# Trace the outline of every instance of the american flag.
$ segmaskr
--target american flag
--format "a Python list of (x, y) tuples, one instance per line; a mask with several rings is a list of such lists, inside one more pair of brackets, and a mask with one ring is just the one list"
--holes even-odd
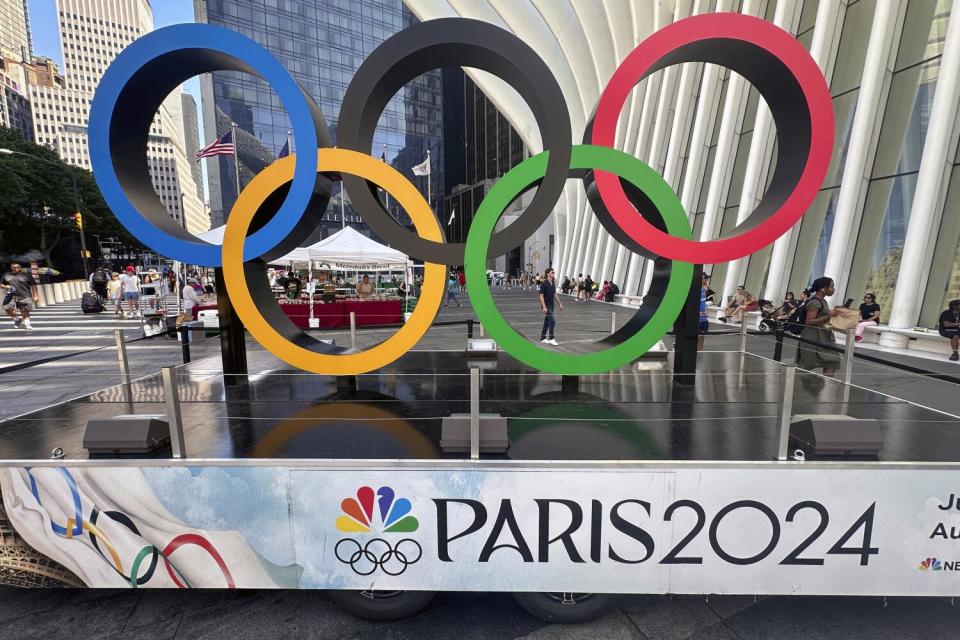
[(196, 154), (196, 161), (198, 162), (203, 158), (224, 155), (234, 155), (234, 146), (232, 138), (232, 132), (228, 132), (209, 145), (200, 150)]

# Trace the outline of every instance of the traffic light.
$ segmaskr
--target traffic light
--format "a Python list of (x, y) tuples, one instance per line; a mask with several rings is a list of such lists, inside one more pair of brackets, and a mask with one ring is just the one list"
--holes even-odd
[(83, 229), (82, 214), (79, 212), (77, 212), (71, 216), (75, 224), (76, 228)]

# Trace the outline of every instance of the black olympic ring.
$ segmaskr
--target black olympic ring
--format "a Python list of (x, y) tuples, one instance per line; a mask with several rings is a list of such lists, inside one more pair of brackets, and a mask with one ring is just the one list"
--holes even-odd
[[(550, 150), (546, 173), (530, 205), (506, 228), (493, 234), (490, 244), (490, 254), (502, 255), (519, 246), (546, 221), (563, 194), (572, 152), (572, 136), (566, 100), (552, 71), (530, 46), (511, 32), (482, 21), (462, 18), (446, 18), (426, 21), (407, 28), (387, 39), (368, 56), (357, 70), (344, 95), (337, 127), (337, 142), (339, 147), (370, 154), (375, 129), (384, 108), (397, 91), (419, 75), (443, 65), (455, 65), (481, 69), (497, 76), (512, 86), (528, 104), (539, 126), (544, 150)], [(364, 220), (384, 241), (400, 251), (428, 262), (456, 265), (464, 263), (465, 244), (439, 243), (422, 239), (398, 223), (384, 208), (377, 194), (377, 186), (359, 177), (345, 174), (341, 177), (356, 208), (364, 213)]]
[[(152, 546), (152, 551), (150, 564), (143, 576), (126, 576), (114, 566), (114, 570), (122, 577), (129, 581), (134, 582), (139, 586), (147, 583), (152, 577), (157, 567), (159, 556), (159, 551), (156, 546)], [(141, 534), (133, 521), (124, 513), (117, 511), (103, 511), (102, 513), (111, 519), (127, 528), (135, 535), (141, 536)], [(113, 565), (106, 556), (101, 549), (98, 542), (96, 533), (92, 530), (88, 532), (92, 543), (97, 552), (112, 566)], [(91, 513), (89, 523), (95, 527), (99, 518), (101, 512), (98, 507), (93, 507)]]
[[(335, 555), (340, 562), (350, 565), (351, 569), (359, 575), (365, 576), (370, 575), (378, 568), (382, 569), (385, 574), (392, 576), (398, 576), (404, 572), (409, 565), (414, 564), (422, 558), (422, 548), (415, 540), (408, 538), (401, 539), (395, 546), (391, 546), (389, 542), (381, 538), (370, 539), (363, 547), (357, 540), (350, 538), (339, 540), (335, 547)], [(346, 543), (350, 543), (357, 548), (344, 557), (340, 547)], [(405, 543), (409, 543), (407, 548), (405, 553), (401, 548)], [(379, 546), (382, 548), (370, 550), (372, 546)], [(415, 551), (417, 557), (412, 557)]]

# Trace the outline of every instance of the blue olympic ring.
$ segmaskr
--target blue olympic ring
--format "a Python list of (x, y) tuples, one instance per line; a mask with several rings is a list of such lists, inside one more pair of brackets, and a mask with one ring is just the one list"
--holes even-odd
[[(317, 180), (315, 160), (322, 136), (329, 136), (318, 108), (279, 61), (256, 42), (238, 33), (208, 24), (180, 24), (159, 29), (142, 36), (124, 49), (109, 66), (99, 84), (91, 106), (88, 129), (89, 149), (94, 175), (105, 200), (120, 222), (139, 240), (156, 251), (181, 261), (211, 267), (221, 265), (221, 247), (200, 240), (183, 229), (171, 218), (154, 192), (142, 189), (131, 198), (125, 186), (135, 184), (150, 187), (145, 148), (129, 149), (133, 143), (121, 136), (111, 137), (111, 131), (122, 126), (122, 120), (136, 117), (123, 107), (134, 94), (149, 91), (156, 105), (176, 86), (198, 74), (218, 70), (234, 70), (258, 75), (269, 84), (287, 110), (299, 158), (310, 160), (296, 162), (293, 180), (283, 204), (270, 221), (246, 240), (244, 259), (251, 260), (268, 254), (280, 247), (299, 223), (313, 195)], [(130, 167), (127, 161), (114, 162), (114, 145), (138, 153), (139, 165)], [(149, 123), (144, 122), (142, 142), (146, 142)], [(145, 115), (152, 120), (154, 111)]]
[[(74, 479), (67, 469), (62, 467), (57, 467), (58, 471), (64, 476), (72, 497), (74, 504), (75, 513), (73, 530), (69, 532), (70, 537), (83, 535), (82, 522), (82, 511), (81, 500), (78, 488)], [(30, 482), (30, 488), (31, 492), (42, 508), (43, 505), (35, 479), (31, 471), (31, 467), (26, 469)], [(68, 536), (68, 531), (65, 527), (53, 522), (51, 517), (51, 527), (55, 534), (64, 537)]]

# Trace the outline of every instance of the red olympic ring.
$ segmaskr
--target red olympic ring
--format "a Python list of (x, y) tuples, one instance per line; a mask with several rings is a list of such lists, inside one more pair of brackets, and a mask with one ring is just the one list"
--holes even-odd
[(227, 588), (235, 589), (236, 585), (231, 573), (222, 557), (209, 541), (197, 534), (188, 533), (177, 536), (170, 541), (161, 553), (168, 574), (179, 589), (188, 588), (177, 577), (171, 564), (167, 557), (183, 545), (195, 545), (208, 552), (220, 569), (227, 582)]
[[(670, 259), (700, 264), (724, 262), (741, 258), (772, 243), (798, 221), (812, 202), (821, 186), (830, 162), (834, 136), (834, 123), (831, 98), (821, 70), (800, 42), (787, 32), (759, 18), (733, 13), (711, 13), (688, 18), (664, 27), (647, 38), (634, 49), (617, 69), (601, 96), (596, 112), (592, 132), (592, 144), (613, 147), (619, 115), (630, 92), (646, 75), (669, 65), (689, 61), (705, 61), (696, 56), (697, 44), (709, 40), (752, 45), (780, 63), (793, 77), (806, 103), (804, 107), (809, 115), (809, 150), (802, 169), (794, 169), (799, 176), (789, 193), (773, 199), (780, 205), (763, 218), (747, 219), (728, 236), (709, 241), (700, 241), (677, 238), (659, 230), (638, 214), (625, 193), (618, 176), (604, 171), (595, 171), (598, 190), (611, 215), (630, 238), (656, 254)], [(748, 60), (742, 64), (760, 69), (764, 61)], [(782, 122), (777, 122), (778, 135), (783, 137)], [(685, 48), (693, 53), (687, 57), (679, 51)], [(760, 73), (770, 73), (771, 64)]]

